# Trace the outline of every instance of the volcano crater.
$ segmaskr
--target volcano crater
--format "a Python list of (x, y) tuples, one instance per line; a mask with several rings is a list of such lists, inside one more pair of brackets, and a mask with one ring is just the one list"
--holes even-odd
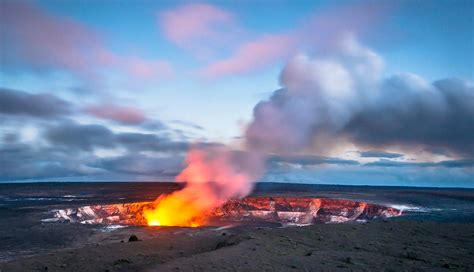
[[(206, 220), (204, 226), (245, 225), (265, 224), (275, 226), (298, 225), (305, 225), (327, 223), (364, 222), (376, 219), (382, 219), (401, 216), (403, 212), (394, 208), (365, 202), (337, 199), (310, 198), (300, 197), (249, 197), (239, 200), (230, 200), (224, 204), (205, 215)], [(71, 208), (52, 210), (53, 218), (45, 219), (44, 222), (66, 222), (88, 224), (119, 225), (148, 225), (146, 219), (143, 215), (144, 210), (153, 208), (154, 202), (134, 202), (128, 203), (97, 205), (89, 205)]]

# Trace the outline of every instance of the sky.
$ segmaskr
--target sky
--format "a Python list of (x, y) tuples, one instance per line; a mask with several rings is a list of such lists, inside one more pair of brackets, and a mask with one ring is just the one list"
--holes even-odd
[(328, 184), (453, 187), (474, 187), (474, 3), (470, 1), (249, 1), (104, 1), (16, 1), (2, 0), (0, 6), (0, 182), (27, 181), (171, 181), (183, 169), (186, 154), (194, 145), (227, 145), (239, 150), (258, 149), (266, 153), (266, 172), (258, 181)]

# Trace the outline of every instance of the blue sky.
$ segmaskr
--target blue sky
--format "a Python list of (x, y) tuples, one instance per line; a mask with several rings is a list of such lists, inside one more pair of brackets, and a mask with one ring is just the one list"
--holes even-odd
[[(188, 1), (57, 1), (3, 1), (0, 5), (1, 29), (0, 87), (1, 159), (6, 167), (0, 173), (0, 181), (85, 180), (171, 180), (180, 170), (189, 147), (198, 142), (229, 145), (238, 150), (259, 142), (263, 152), (279, 156), (280, 161), (267, 162), (268, 170), (260, 180), (347, 184), (474, 187), (473, 117), (474, 25), (472, 1), (274, 1), (244, 1), (238, 4), (227, 1), (196, 2)], [(295, 91), (302, 88), (310, 92), (306, 100), (312, 102), (300, 109), (280, 108), (270, 95), (281, 87), (285, 103), (300, 101)], [(260, 112), (260, 101), (266, 101), (286, 123), (264, 127), (276, 116)], [(294, 156), (311, 156), (313, 163), (302, 162)], [(361, 156), (367, 151), (378, 151), (377, 156)], [(418, 128), (412, 124), (418, 122), (425, 125)], [(385, 157), (384, 153), (401, 155)], [(285, 139), (275, 138), (280, 132)]]

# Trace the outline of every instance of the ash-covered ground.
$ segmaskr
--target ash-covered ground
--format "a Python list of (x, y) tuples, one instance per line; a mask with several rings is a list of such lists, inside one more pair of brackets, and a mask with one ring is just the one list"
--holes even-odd
[[(396, 187), (373, 187), (273, 184), (259, 184), (251, 197), (263, 201), (257, 205), (253, 203), (253, 210), (257, 209), (256, 215), (264, 214), (266, 220), (248, 223), (247, 205), (232, 203), (224, 212), (239, 210), (245, 214), (243, 223), (225, 221), (200, 228), (150, 227), (125, 224), (121, 222), (79, 222), (72, 220), (54, 220), (58, 211), (76, 211), (82, 207), (105, 206), (115, 204), (152, 201), (160, 194), (179, 189), (178, 185), (171, 183), (60, 183), (0, 184), (0, 270), (5, 271), (28, 271), (32, 270), (67, 271), (155, 271), (177, 270), (228, 271), (245, 270), (257, 271), (268, 270), (377, 270), (438, 270), (453, 269), (461, 271), (472, 271), (474, 255), (474, 191), (466, 189), (439, 189)], [(320, 205), (316, 211), (313, 203), (312, 212), (316, 212), (316, 218), (330, 218), (340, 203), (352, 203), (351, 209), (342, 210), (346, 217), (357, 219), (365, 216), (365, 220), (344, 220), (340, 217), (342, 224), (323, 220), (313, 225), (302, 227), (290, 227), (275, 219), (278, 210), (285, 220), (293, 218), (283, 203), (288, 203), (289, 199), (318, 199)], [(384, 208), (402, 212), (401, 216), (372, 216), (374, 211), (359, 203), (368, 203), (380, 211)], [(127, 242), (133, 233), (141, 241)], [(279, 204), (271, 211), (270, 197)], [(300, 214), (302, 218), (307, 218), (307, 214)]]

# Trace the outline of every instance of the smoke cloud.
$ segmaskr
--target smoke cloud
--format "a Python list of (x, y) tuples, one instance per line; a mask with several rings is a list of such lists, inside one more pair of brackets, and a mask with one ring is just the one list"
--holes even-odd
[(464, 156), (474, 156), (474, 88), (472, 83), (459, 79), (448, 79), (437, 81), (432, 84), (413, 74), (400, 74), (387, 79), (382, 78), (383, 68), (383, 61), (376, 53), (361, 45), (352, 37), (346, 37), (332, 53), (316, 58), (300, 55), (293, 58), (282, 71), (280, 81), (282, 88), (274, 92), (268, 100), (260, 102), (254, 109), (254, 119), (246, 131), (247, 145), (252, 149), (260, 149), (265, 152), (288, 153), (309, 149), (317, 153), (323, 153), (344, 141), (368, 147), (402, 146), (409, 147), (417, 146), (427, 150), (444, 149), (448, 152)]
[(333, 142), (334, 136), (338, 134), (351, 119), (354, 112), (360, 111), (365, 101), (371, 96), (371, 92), (375, 89), (382, 72), (383, 61), (377, 54), (359, 44), (352, 38), (347, 38), (336, 48), (337, 54), (329, 54), (314, 59), (304, 55), (299, 55), (290, 60), (282, 72), (280, 78), (281, 89), (274, 92), (270, 99), (259, 103), (254, 109), (254, 119), (247, 129), (246, 134), (247, 143), (250, 148), (262, 149), (267, 152), (285, 153), (315, 146), (318, 151), (328, 147), (328, 143)]
[(359, 144), (377, 147), (390, 146), (399, 146), (408, 148), (419, 147), (433, 153), (451, 154), (462, 157), (474, 157), (474, 92), (474, 86), (469, 82), (459, 79), (446, 79), (437, 81), (432, 84), (428, 83), (418, 76), (405, 74), (386, 79), (382, 84), (380, 90), (373, 102), (361, 110), (354, 113), (349, 123), (347, 123), (342, 132), (350, 137), (352, 141)]
[[(316, 58), (298, 54), (288, 62), (280, 76), (281, 89), (274, 92), (270, 98), (257, 104), (254, 109), (253, 119), (246, 129), (244, 140), (244, 151), (236, 152), (225, 146), (215, 146), (191, 149), (187, 157), (187, 167), (177, 176), (178, 181), (187, 183), (185, 189), (157, 199), (155, 208), (144, 213), (150, 225), (177, 225), (192, 226), (202, 224), (204, 214), (231, 198), (242, 198), (250, 193), (256, 180), (262, 175), (264, 162), (267, 154), (295, 154), (309, 150), (317, 154), (323, 153), (344, 141), (375, 147), (389, 145), (414, 145), (432, 149), (441, 147), (458, 154), (474, 155), (474, 92), (472, 84), (461, 80), (451, 79), (436, 82), (432, 85), (414, 74), (401, 74), (388, 79), (383, 78), (383, 60), (376, 53), (360, 44), (351, 36), (347, 36), (332, 50)], [(292, 157), (298, 161), (315, 161), (312, 157)]]
[(189, 151), (186, 160), (187, 166), (176, 178), (178, 182), (185, 182), (186, 186), (181, 190), (165, 196), (160, 197), (156, 200), (153, 208), (145, 211), (144, 215), (147, 220), (149, 225), (192, 226), (198, 226), (205, 223), (207, 213), (232, 198), (242, 198), (248, 195), (252, 191), (254, 182), (263, 174), (263, 159), (258, 153), (250, 152), (234, 151), (225, 146), (211, 145), (213, 146), (196, 146)]

